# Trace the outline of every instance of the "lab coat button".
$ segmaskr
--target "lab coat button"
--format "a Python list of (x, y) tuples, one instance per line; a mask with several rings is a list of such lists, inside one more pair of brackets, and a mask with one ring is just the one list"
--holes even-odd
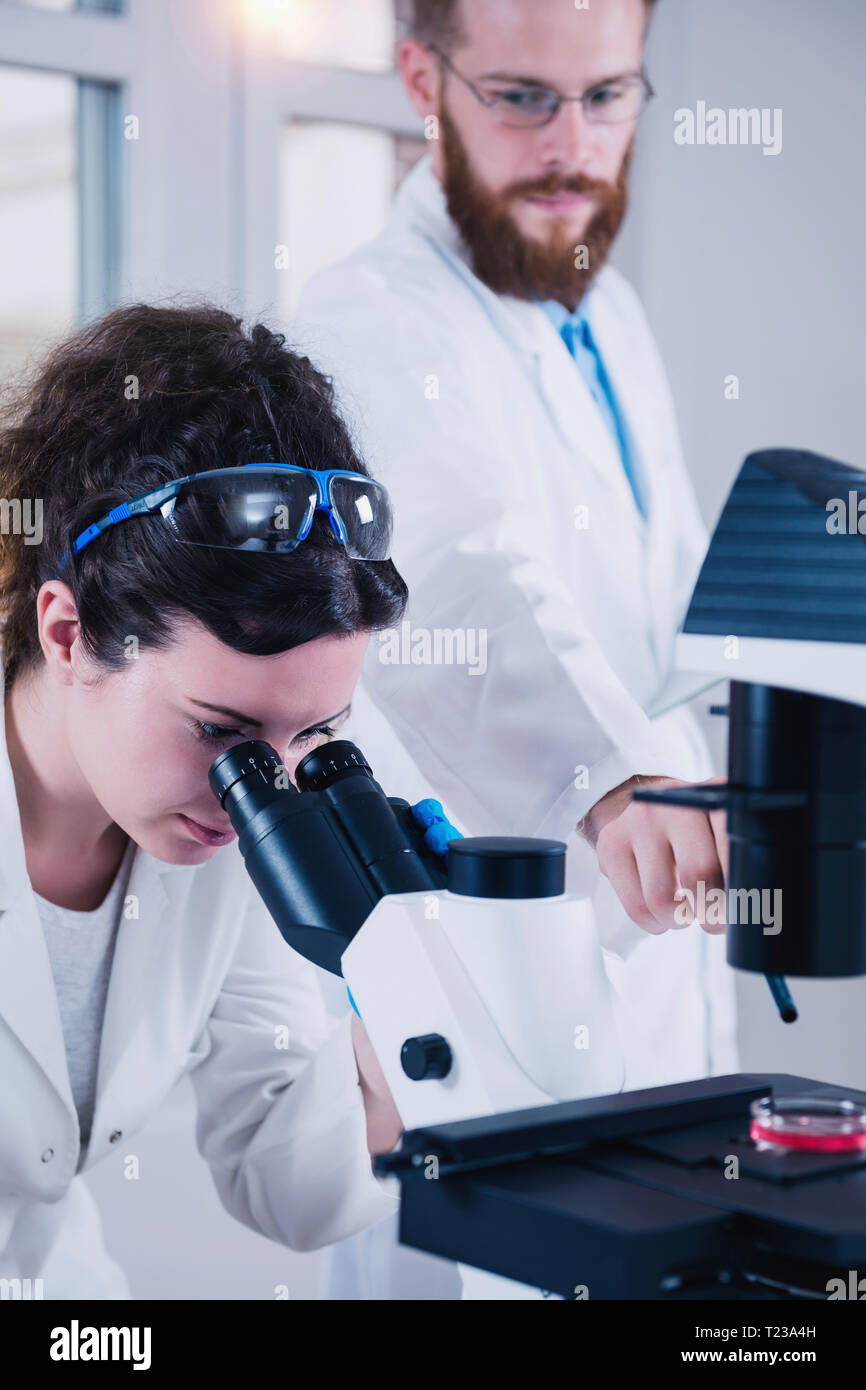
[(113, 1144), (117, 1142), (122, 1136), (122, 1131), (118, 1130), (114, 1130), (111, 1134), (109, 1138), (109, 1142)]
[(49, 1162), (54, 1156), (54, 1148), (48, 1147), (42, 1154), (41, 1156), (43, 1164)]

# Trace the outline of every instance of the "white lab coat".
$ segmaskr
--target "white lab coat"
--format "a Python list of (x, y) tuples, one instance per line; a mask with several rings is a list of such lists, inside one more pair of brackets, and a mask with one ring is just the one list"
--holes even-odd
[(569, 842), (569, 888), (593, 897), (624, 1048), (627, 1090), (737, 1070), (734, 988), (722, 940), (694, 928), (651, 937), (630, 922), (574, 825), (605, 792), (637, 772), (701, 779), (714, 772), (702, 731), (690, 708), (672, 708), (672, 646), (706, 547), (706, 533), (683, 461), (669, 385), (639, 301), (621, 273), (603, 268), (587, 300), (596, 340), (627, 422), (636, 472), (648, 504), (647, 523), (637, 510), (616, 446), (574, 362), (545, 313), (535, 304), (493, 294), (473, 273), (428, 156), (403, 180), (389, 224), (379, 238), (309, 281), (289, 330), (289, 340), (331, 375), (363, 458), (391, 492), (396, 514), (395, 561), (410, 588), (409, 635), (446, 629), (487, 633), (486, 672), (478, 676), (455, 664), (388, 664), (383, 640), (373, 636), (350, 728), (389, 794), (440, 796), (457, 824), (469, 834), (532, 834)]
[(294, 1249), (307, 1250), (347, 1236), (393, 1213), (399, 1205), (390, 1185), (375, 1179), (368, 1159), (363, 1105), (348, 1023), (328, 1021), (314, 968), (286, 946), (251, 884), (235, 842), (201, 866), (172, 866), (136, 849), (112, 967), (99, 1060), (98, 1088), (90, 1144), (82, 1153), (51, 967), (26, 866), (16, 795), (6, 747), (5, 714), (0, 732), (0, 1259), (0, 1279), (42, 1279), (44, 1298), (129, 1298), (125, 1273), (105, 1251), (98, 1211), (81, 1174), (132, 1140), (188, 1069), (197, 1101), (197, 1142), (226, 1211), (249, 1227)]

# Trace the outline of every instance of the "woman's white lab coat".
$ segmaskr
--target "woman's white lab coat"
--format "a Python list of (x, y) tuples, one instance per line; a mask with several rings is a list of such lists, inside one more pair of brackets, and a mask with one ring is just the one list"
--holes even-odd
[(355, 1233), (396, 1211), (397, 1200), (372, 1173), (366, 1145), (365, 1117), (347, 1016), (335, 1027), (325, 1013), (314, 969), (285, 945), (245, 871), (236, 842), (200, 866), (172, 866), (136, 849), (112, 966), (99, 1061), (98, 1085), (90, 1144), (82, 1153), (51, 967), (26, 865), (15, 790), (7, 752), (4, 715), (0, 735), (0, 1279), (43, 1279), (44, 1298), (128, 1298), (125, 1275), (104, 1249), (98, 1211), (80, 1174), (131, 1141), (188, 1069), (197, 1104), (197, 1142), (226, 1210), (245, 1225), (295, 1249), (308, 1250)]

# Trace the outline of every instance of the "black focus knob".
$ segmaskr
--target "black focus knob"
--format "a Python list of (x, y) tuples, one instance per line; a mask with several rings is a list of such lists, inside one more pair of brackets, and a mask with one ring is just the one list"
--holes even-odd
[(445, 1038), (438, 1033), (406, 1039), (401, 1048), (401, 1065), (406, 1075), (417, 1082), (424, 1079), (441, 1079), (449, 1073), (452, 1065), (452, 1055), (450, 1047)]
[(454, 894), (482, 898), (509, 899), (534, 899), (561, 895), (565, 890), (566, 868), (566, 846), (565, 842), (536, 838), (494, 836), (453, 839), (448, 844), (448, 889)]

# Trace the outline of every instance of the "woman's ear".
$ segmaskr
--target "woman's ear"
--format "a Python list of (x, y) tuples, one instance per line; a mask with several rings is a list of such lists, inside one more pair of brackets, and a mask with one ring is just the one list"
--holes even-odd
[(42, 585), (37, 595), (36, 610), (39, 638), (47, 665), (57, 680), (64, 684), (71, 684), (75, 677), (76, 654), (75, 649), (80, 637), (80, 626), (77, 609), (71, 588), (63, 580), (51, 579)]

